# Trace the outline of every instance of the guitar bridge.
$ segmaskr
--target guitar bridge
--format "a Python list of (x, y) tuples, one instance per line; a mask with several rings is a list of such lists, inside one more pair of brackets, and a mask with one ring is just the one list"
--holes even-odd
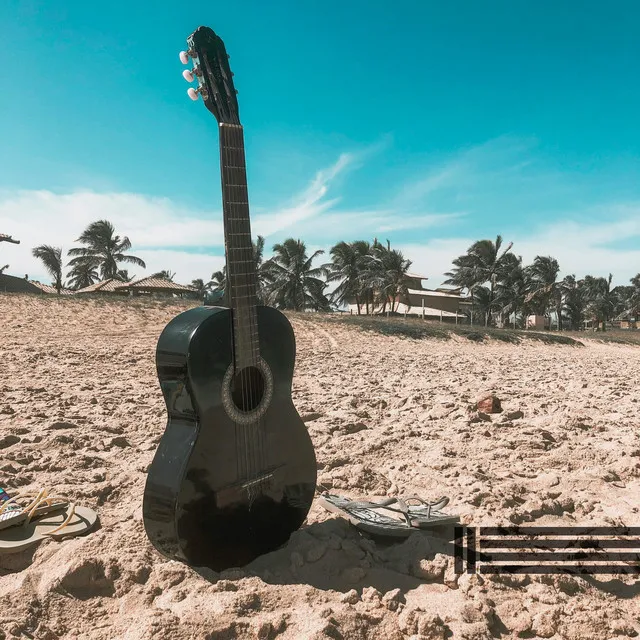
[(216, 506), (221, 509), (239, 501), (251, 500), (267, 490), (274, 488), (274, 480), (277, 472), (283, 465), (268, 469), (252, 478), (228, 485), (220, 489), (216, 493)]

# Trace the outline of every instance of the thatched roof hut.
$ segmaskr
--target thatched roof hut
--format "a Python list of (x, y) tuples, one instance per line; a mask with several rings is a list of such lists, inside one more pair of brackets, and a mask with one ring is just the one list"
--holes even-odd
[(195, 288), (179, 284), (166, 279), (150, 276), (126, 283), (121, 283), (115, 287), (115, 291), (126, 292), (133, 294), (151, 294), (155, 293), (181, 295), (195, 293)]

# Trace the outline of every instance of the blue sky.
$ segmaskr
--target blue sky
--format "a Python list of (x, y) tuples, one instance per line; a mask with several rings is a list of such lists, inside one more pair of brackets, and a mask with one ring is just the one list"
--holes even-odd
[(387, 238), (414, 262), (413, 270), (429, 276), (429, 285), (439, 285), (452, 260), (476, 239), (502, 235), (527, 262), (538, 254), (558, 257), (563, 273), (608, 275), (621, 285), (640, 270), (640, 82), (639, 5), (635, 2), (575, 2), (433, 2), (237, 1), (232, 3), (110, 2), (3, 0), (0, 7), (2, 69), (0, 99), (0, 231), (21, 239), (22, 245), (0, 245), (0, 264), (10, 263), (8, 272), (48, 280), (29, 248), (46, 242), (68, 249), (88, 222), (105, 216), (133, 241), (135, 253), (149, 263), (137, 276), (169, 267), (181, 282), (208, 276), (223, 262), (217, 127), (203, 104), (189, 101), (178, 55), (187, 37), (200, 23), (212, 27), (224, 40), (231, 57), (245, 133), (253, 230), (266, 236), (267, 246), (291, 236), (303, 238), (311, 249), (328, 248), (338, 240)]

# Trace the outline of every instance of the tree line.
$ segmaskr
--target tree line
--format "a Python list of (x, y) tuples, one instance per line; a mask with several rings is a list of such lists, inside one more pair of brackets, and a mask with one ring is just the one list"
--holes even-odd
[[(523, 326), (526, 316), (555, 314), (557, 329), (567, 326), (577, 330), (587, 318), (604, 324), (624, 312), (635, 313), (640, 310), (640, 272), (630, 280), (630, 285), (612, 286), (612, 274), (605, 277), (589, 275), (579, 279), (574, 274), (559, 278), (560, 266), (555, 257), (538, 255), (528, 266), (513, 251), (513, 242), (505, 246), (499, 234), (495, 240), (484, 239), (473, 243), (464, 254), (456, 258), (443, 283), (466, 293), (470, 299), (469, 312), (471, 323)], [(387, 242), (361, 240), (337, 243), (329, 251), (330, 260), (316, 267), (312, 263), (326, 252), (318, 250), (309, 255), (305, 243), (299, 239), (289, 238), (272, 246), (272, 258), (264, 259), (264, 238), (260, 235), (253, 244), (258, 302), (283, 309), (327, 311), (355, 301), (357, 313), (395, 312), (400, 301), (408, 294), (407, 275), (412, 263)], [(121, 264), (131, 264), (146, 268), (143, 260), (127, 253), (131, 247), (129, 237), (119, 237), (110, 221), (100, 220), (90, 224), (77, 240), (82, 246), (70, 249), (66, 287), (77, 290), (111, 277), (127, 283), (131, 278)], [(53, 285), (59, 293), (65, 285), (62, 248), (42, 245), (33, 249), (33, 255), (41, 260), (53, 279)], [(226, 292), (226, 267), (207, 280), (197, 279), (190, 283), (199, 298), (210, 292)], [(172, 280), (175, 274), (167, 269), (152, 275)], [(326, 291), (333, 284), (333, 292)]]

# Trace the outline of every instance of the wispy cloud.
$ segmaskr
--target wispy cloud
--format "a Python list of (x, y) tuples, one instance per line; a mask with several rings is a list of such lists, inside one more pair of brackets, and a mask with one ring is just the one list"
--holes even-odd
[[(516, 224), (498, 225), (497, 230), (514, 243), (514, 251), (528, 263), (537, 255), (553, 255), (559, 260), (563, 273), (614, 275), (616, 282), (624, 282), (640, 270), (640, 204), (631, 201), (622, 204), (603, 199), (598, 205), (570, 206), (556, 196), (564, 190), (572, 195), (568, 202), (574, 202), (577, 190), (570, 180), (547, 167), (536, 150), (536, 141), (503, 137), (432, 162), (400, 184), (390, 185), (388, 193), (376, 202), (366, 202), (362, 208), (343, 205), (350, 175), (391, 144), (389, 135), (364, 149), (337, 154), (335, 161), (312, 175), (306, 187), (276, 208), (263, 208), (257, 195), (252, 198), (252, 231), (267, 237), (267, 247), (290, 235), (304, 239), (309, 245), (329, 247), (337, 241), (388, 236), (414, 263), (413, 269), (425, 273), (438, 285), (454, 259), (479, 237), (494, 237), (496, 224), (489, 227), (484, 211), (512, 205)], [(129, 236), (134, 244), (133, 253), (147, 261), (147, 271), (136, 269), (137, 276), (167, 268), (176, 272), (178, 281), (206, 278), (223, 264), (224, 243), (221, 211), (192, 209), (165, 198), (155, 198), (133, 193), (98, 193), (82, 190), (60, 195), (47, 191), (0, 192), (0, 231), (21, 239), (22, 245), (0, 245), (0, 264), (10, 263), (8, 272), (48, 280), (39, 262), (31, 256), (31, 247), (44, 243), (61, 246), (66, 252), (90, 222), (104, 218), (113, 222), (119, 234)], [(552, 195), (553, 208), (542, 208), (540, 194)], [(621, 239), (638, 239), (637, 245), (627, 243), (625, 251), (614, 246)]]
[[(594, 223), (577, 223), (560, 221), (534, 229), (516, 232), (505, 237), (505, 241), (514, 241), (512, 252), (521, 256), (525, 264), (530, 264), (537, 255), (552, 256), (558, 260), (561, 268), (560, 278), (573, 273), (579, 278), (588, 274), (607, 277), (610, 272), (614, 277), (613, 285), (628, 284), (631, 277), (640, 272), (640, 202), (635, 207), (627, 206), (617, 213), (621, 217)], [(453, 259), (464, 253), (477, 237), (468, 236), (449, 238), (435, 238), (423, 243), (400, 243), (395, 246), (414, 262), (412, 269), (428, 277), (431, 285), (440, 285), (444, 279), (444, 272), (450, 270)], [(611, 245), (621, 237), (636, 238), (633, 249), (621, 249)]]

